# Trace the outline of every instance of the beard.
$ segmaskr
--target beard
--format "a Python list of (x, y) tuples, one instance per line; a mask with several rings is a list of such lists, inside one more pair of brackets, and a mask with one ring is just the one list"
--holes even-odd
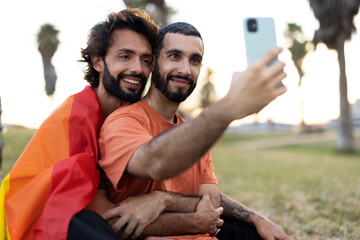
[[(133, 103), (139, 101), (140, 99), (146, 84), (146, 79), (144, 75), (138, 74), (131, 74), (121, 73), (117, 75), (117, 78), (111, 75), (104, 58), (104, 71), (102, 79), (103, 84), (106, 91), (111, 95), (123, 101)], [(131, 77), (140, 78), (141, 80), (139, 90), (131, 88), (128, 89), (130, 92), (125, 91), (120, 85), (120, 81), (125, 77)]]
[[(189, 77), (185, 77), (178, 74), (169, 74), (166, 78), (160, 74), (158, 67), (156, 62), (153, 74), (153, 79), (156, 87), (168, 100), (179, 103), (183, 102), (193, 91), (195, 89), (196, 85), (193, 80), (193, 79)], [(171, 91), (169, 88), (169, 82), (171, 78), (178, 78), (186, 80), (190, 83), (190, 85), (188, 89), (184, 91), (181, 87), (176, 91)]]

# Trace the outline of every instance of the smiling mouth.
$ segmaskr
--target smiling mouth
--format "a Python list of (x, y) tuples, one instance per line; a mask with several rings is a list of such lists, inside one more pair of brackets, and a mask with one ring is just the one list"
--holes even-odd
[(186, 86), (189, 86), (190, 84), (190, 82), (186, 80), (178, 78), (171, 78), (170, 80), (174, 83), (179, 86), (184, 86), (182, 87)]
[(126, 83), (127, 83), (135, 85), (139, 85), (140, 83), (140, 81), (138, 80), (134, 80), (125, 78), (121, 79)]

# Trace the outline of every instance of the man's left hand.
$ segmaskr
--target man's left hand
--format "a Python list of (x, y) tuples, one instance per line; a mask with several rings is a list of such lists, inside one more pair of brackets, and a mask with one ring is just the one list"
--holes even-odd
[(266, 218), (262, 219), (259, 219), (255, 224), (258, 234), (265, 240), (293, 240), (292, 238), (288, 236), (282, 228), (270, 220)]
[(162, 213), (165, 208), (165, 205), (161, 196), (161, 192), (155, 192), (134, 197), (130, 197), (123, 201), (117, 206), (103, 214), (103, 218), (107, 220), (112, 226), (112, 227), (121, 239), (137, 239), (142, 233), (147, 226), (151, 223)]

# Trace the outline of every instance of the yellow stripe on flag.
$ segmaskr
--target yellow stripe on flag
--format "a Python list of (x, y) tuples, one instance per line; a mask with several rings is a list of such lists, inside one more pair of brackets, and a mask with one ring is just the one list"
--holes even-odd
[(5, 197), (8, 192), (10, 188), (10, 174), (8, 174), (3, 180), (1, 184), (0, 193), (0, 239), (5, 239), (9, 240), (11, 239), (10, 237), (8, 228), (6, 224), (5, 207)]

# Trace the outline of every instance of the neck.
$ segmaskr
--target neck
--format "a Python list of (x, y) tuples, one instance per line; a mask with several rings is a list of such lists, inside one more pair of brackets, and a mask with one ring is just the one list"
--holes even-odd
[(150, 106), (163, 117), (169, 121), (173, 123), (174, 123), (174, 119), (176, 111), (177, 111), (180, 104), (169, 100), (156, 88), (152, 85), (151, 86), (146, 96)]
[(102, 110), (103, 120), (104, 122), (108, 115), (109, 115), (114, 111), (123, 105), (123, 101), (122, 101), (115, 97), (107, 93), (107, 92), (103, 87), (101, 84), (98, 87), (94, 88), (94, 91), (97, 96)]

